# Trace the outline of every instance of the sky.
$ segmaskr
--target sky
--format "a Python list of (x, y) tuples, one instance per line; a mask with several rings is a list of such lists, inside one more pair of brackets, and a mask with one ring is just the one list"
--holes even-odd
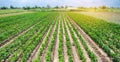
[(38, 6), (42, 6), (40, 7), (50, 5), (51, 7), (58, 6), (66, 6), (67, 4), (67, 6), (82, 7), (82, 6), (87, 7), (97, 7), (105, 5), (109, 7), (120, 7), (120, 0), (0, 0), (0, 7), (4, 6), (8, 6), (9, 7), (11, 5), (18, 7), (29, 6), (33, 6), (37, 5)]

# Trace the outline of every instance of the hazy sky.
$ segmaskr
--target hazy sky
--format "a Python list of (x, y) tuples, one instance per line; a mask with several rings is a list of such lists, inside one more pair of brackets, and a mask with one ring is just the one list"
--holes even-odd
[(60, 6), (66, 6), (64, 5), (73, 6), (85, 6), (89, 7), (94, 6), (92, 7), (97, 6), (102, 6), (103, 5), (110, 6), (114, 7), (112, 6), (116, 7), (120, 7), (120, 0), (0, 0), (0, 6), (10, 6), (11, 5), (19, 7), (28, 6), (35, 6), (36, 5), (41, 6), (45, 6), (49, 4), (49, 5), (53, 7), (57, 5)]

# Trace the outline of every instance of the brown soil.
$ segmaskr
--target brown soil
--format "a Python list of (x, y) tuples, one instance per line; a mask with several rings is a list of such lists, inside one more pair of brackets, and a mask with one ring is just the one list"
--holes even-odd
[(66, 23), (65, 21), (67, 31), (70, 39), (71, 46), (73, 54), (74, 60), (74, 62), (81, 62), (81, 60), (80, 60), (76, 50), (77, 50), (74, 45), (74, 43), (70, 32)]
[(58, 29), (56, 41), (54, 48), (53, 55), (53, 62), (58, 62), (59, 60), (59, 56), (58, 58), (59, 52), (58, 54), (59, 44), (59, 37), (60, 25), (60, 21), (59, 19)]
[(17, 38), (22, 35), (25, 35), (23, 34), (27, 32), (31, 29), (36, 25), (40, 23), (41, 22), (37, 23), (24, 30), (17, 34), (13, 36), (8, 39), (7, 39), (1, 44), (0, 45), (0, 49), (4, 47), (12, 42)]
[(48, 43), (40, 59), (41, 59), (41, 62), (46, 62), (45, 57), (47, 53), (49, 45), (50, 45), (54, 32), (56, 28), (56, 23), (54, 27), (55, 28), (53, 28), (49, 38)]
[(99, 62), (112, 62), (112, 61), (102, 49), (89, 37), (77, 24), (71, 19), (74, 24), (77, 28), (86, 41), (88, 43), (88, 47), (91, 47), (92, 51), (95, 51), (93, 52), (97, 55), (98, 59)]
[[(81, 42), (81, 41), (74, 30), (72, 29), (74, 33), (74, 34), (78, 41), (80, 46), (81, 46), (81, 48), (86, 59), (86, 62), (91, 62), (91, 60), (88, 55), (87, 52)], [(70, 27), (72, 27), (70, 23), (69, 22)]]
[(33, 52), (27, 61), (28, 62), (33, 62), (34, 59), (37, 58), (38, 53), (39, 55), (40, 47), (43, 45), (40, 45), (44, 42), (42, 41), (45, 41), (46, 36), (47, 36), (50, 31), (50, 30), (52, 27), (52, 25), (46, 33), (41, 40), (41, 41), (34, 50)]
[[(9, 60), (12, 56), (13, 58), (13, 54), (10, 54), (8, 58), (3, 61), (8, 62), (9, 62)], [(18, 38), (17, 37), (13, 38), (12, 40), (9, 40), (11, 41), (1, 47), (0, 48), (5, 47), (5, 45), (6, 45), (12, 42), (13, 40), (14, 42), (14, 39)], [(17, 35), (20, 36), (24, 34), (24, 33), (33, 28), (36, 24), (35, 25), (31, 27), (26, 31), (25, 32), (20, 34), (21, 35)], [(20, 58), (18, 60), (19, 62), (22, 55), (21, 52), (19, 56)], [(14, 52), (18, 50), (19, 48), (19, 47), (15, 49)], [(28, 41), (30, 39), (29, 37)], [(37, 35), (36, 33), (35, 35)], [(38, 24), (38, 23), (37, 22), (37, 24)], [(24, 45), (24, 44), (23, 43), (23, 45)]]
[(63, 46), (64, 58), (65, 62), (68, 62), (68, 57), (69, 59), (67, 51), (66, 40), (64, 27), (63, 21), (62, 23), (63, 35)]

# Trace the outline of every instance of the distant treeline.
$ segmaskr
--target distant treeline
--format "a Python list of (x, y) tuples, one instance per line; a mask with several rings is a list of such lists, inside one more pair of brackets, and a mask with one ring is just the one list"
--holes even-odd
[[(39, 8), (42, 9), (61, 9), (61, 8), (65, 9), (69, 7), (73, 7), (71, 6), (58, 6), (52, 7), (49, 5), (48, 5), (45, 7), (41, 7), (36, 5), (33, 7), (29, 6), (21, 7), (15, 7), (11, 5), (9, 6), (11, 7), (5, 7), (7, 6), (0, 7), (0, 9), (22, 9), (26, 10)], [(79, 9), (82, 8), (83, 9), (88, 8), (92, 8), (97, 9), (98, 8), (105, 9), (112, 8), (113, 9), (118, 7), (107, 7), (108, 6), (102, 5), (104, 6), (96, 7), (78, 7)], [(119, 8), (120, 10), (120, 7), (117, 8)]]

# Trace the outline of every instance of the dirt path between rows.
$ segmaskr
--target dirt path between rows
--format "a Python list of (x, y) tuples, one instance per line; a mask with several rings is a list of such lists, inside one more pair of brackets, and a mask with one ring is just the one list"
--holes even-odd
[[(10, 62), (10, 58), (13, 57), (13, 54), (12, 54), (8, 57), (9, 58), (4, 61), (1, 62)], [(19, 57), (21, 57), (22, 52), (19, 53), (21, 54), (18, 54)]]
[[(3, 41), (4, 42), (0, 44), (0, 49), (4, 47), (12, 42), (17, 38), (27, 32), (38, 24), (44, 21), (40, 21), (36, 23), (31, 26), (30, 26), (27, 28), (16, 34), (7, 39)], [(46, 17), (45, 15), (44, 17)]]
[(89, 37), (77, 24), (70, 18), (68, 19), (71, 19), (72, 22), (77, 28), (86, 41), (88, 44), (88, 46), (92, 47), (92, 51), (94, 51), (98, 58), (98, 61), (101, 62), (112, 62), (112, 61), (102, 49)]
[[(41, 46), (43, 46), (41, 44), (45, 41), (46, 37), (50, 31), (51, 28), (52, 29), (53, 29), (51, 25), (50, 27), (49, 30), (48, 30), (41, 40), (41, 41), (34, 50), (33, 52), (27, 61), (28, 62), (33, 62), (34, 58), (35, 60), (39, 54)], [(55, 24), (54, 23), (54, 25), (55, 25)]]
[(45, 56), (47, 55), (48, 49), (50, 45), (52, 38), (56, 28), (56, 23), (54, 26), (54, 28), (53, 28), (48, 40), (48, 43), (40, 59), (41, 59), (41, 62), (46, 62)]
[(59, 20), (57, 33), (56, 43), (55, 44), (53, 54), (53, 62), (59, 62), (59, 56), (57, 55), (59, 55), (58, 51), (59, 47), (59, 37), (60, 25), (60, 20)]
[[(20, 58), (22, 57), (22, 51), (19, 56), (18, 54), (19, 58), (17, 61), (18, 62), (20, 62)], [(9, 57), (10, 59), (13, 55), (14, 54), (10, 54), (8, 58), (8, 59), (7, 58), (5, 62), (8, 61)], [(42, 30), (38, 30), (40, 31), (34, 32), (34, 36), (38, 34), (36, 33), (42, 32)], [(19, 47), (14, 49), (14, 52), (16, 52), (21, 46), (19, 46)], [(30, 36), (26, 41), (30, 40), (31, 38)], [(23, 46), (28, 42), (25, 42), (22, 46)], [(37, 23), (38, 24), (41, 22)], [(35, 23), (34, 25), (36, 25)], [(46, 34), (45, 32), (44, 34)], [(44, 25), (44, 27), (45, 27), (45, 26)], [(47, 29), (47, 31), (48, 31), (48, 30)], [(44, 37), (44, 36), (43, 35), (43, 37)]]
[[(64, 27), (63, 21), (62, 20), (62, 24), (63, 34), (63, 46), (64, 58), (65, 62), (68, 62), (68, 57), (69, 59), (67, 51), (66, 40)], [(64, 20), (65, 20), (65, 19), (64, 18)]]
[(17, 34), (11, 37), (10, 38), (5, 40), (1, 45), (0, 43), (0, 49), (4, 47), (12, 42), (20, 36), (27, 32), (34, 27), (35, 27), (35, 25), (39, 24), (41, 21), (31, 26)]
[[(44, 35), (40, 41), (39, 43), (40, 45), (43, 40), (44, 40), (50, 29), (49, 27), (49, 29), (45, 31), (48, 31), (44, 33)], [(36, 51), (35, 49), (38, 47), (36, 47), (32, 53), (31, 54), (31, 55), (27, 61), (30, 59), (31, 61), (32, 58), (30, 57), (33, 57), (35, 55)], [(34, 36), (35, 36), (40, 32), (44, 32), (45, 29), (40, 29), (42, 30), (40, 30), (33, 35)], [(21, 62), (22, 54), (20, 58), (19, 56), (19, 60), (18, 58), (17, 62)], [(29, 46), (28, 44), (29, 47), (30, 43), (28, 40), (29, 44), (28, 42)], [(45, 26), (43, 27), (45, 28)], [(30, 60), (29, 62), (31, 62)], [(51, 27), (51, 26), (50, 25), (50, 27)], [(25, 45), (25, 44), (24, 43), (24, 45)], [(37, 46), (38, 46), (38, 45), (37, 44)]]
[(19, 15), (27, 13), (34, 13), (32, 12), (18, 12), (20, 13), (16, 13), (4, 14), (0, 15), (0, 19), (1, 17), (5, 17), (12, 16)]
[[(22, 53), (23, 52), (19, 53), (18, 57), (19, 55), (19, 57), (17, 61), (18, 62), (20, 62), (21, 61)], [(14, 54), (10, 54), (10, 56), (8, 58), (5, 62), (9, 62), (9, 60), (8, 59), (9, 59), (14, 56), (12, 55)], [(28, 41), (29, 40), (31, 39), (31, 37), (26, 40), (27, 42), (25, 42), (21, 47), (23, 46), (25, 46)], [(42, 32), (42, 30), (37, 31), (34, 35), (34, 36), (38, 34), (36, 33)], [(20, 47), (18, 47), (19, 48), (17, 48), (13, 51), (16, 52)], [(45, 34), (46, 34), (46, 33), (45, 32)]]
[[(73, 27), (72, 30), (74, 33), (74, 34), (78, 41), (81, 48), (83, 52), (84, 57), (85, 55), (86, 61), (87, 62), (91, 62), (91, 59), (89, 57), (87, 52), (81, 42), (81, 41), (74, 30), (73, 31)], [(70, 19), (69, 22), (69, 26), (72, 27), (71, 24)]]
[(74, 59), (74, 62), (81, 62), (81, 59), (80, 61), (78, 54), (77, 53), (76, 46), (75, 48), (74, 43), (70, 32), (68, 27), (66, 23), (66, 22), (65, 20), (65, 24), (68, 34), (68, 35), (70, 39), (71, 46)]

